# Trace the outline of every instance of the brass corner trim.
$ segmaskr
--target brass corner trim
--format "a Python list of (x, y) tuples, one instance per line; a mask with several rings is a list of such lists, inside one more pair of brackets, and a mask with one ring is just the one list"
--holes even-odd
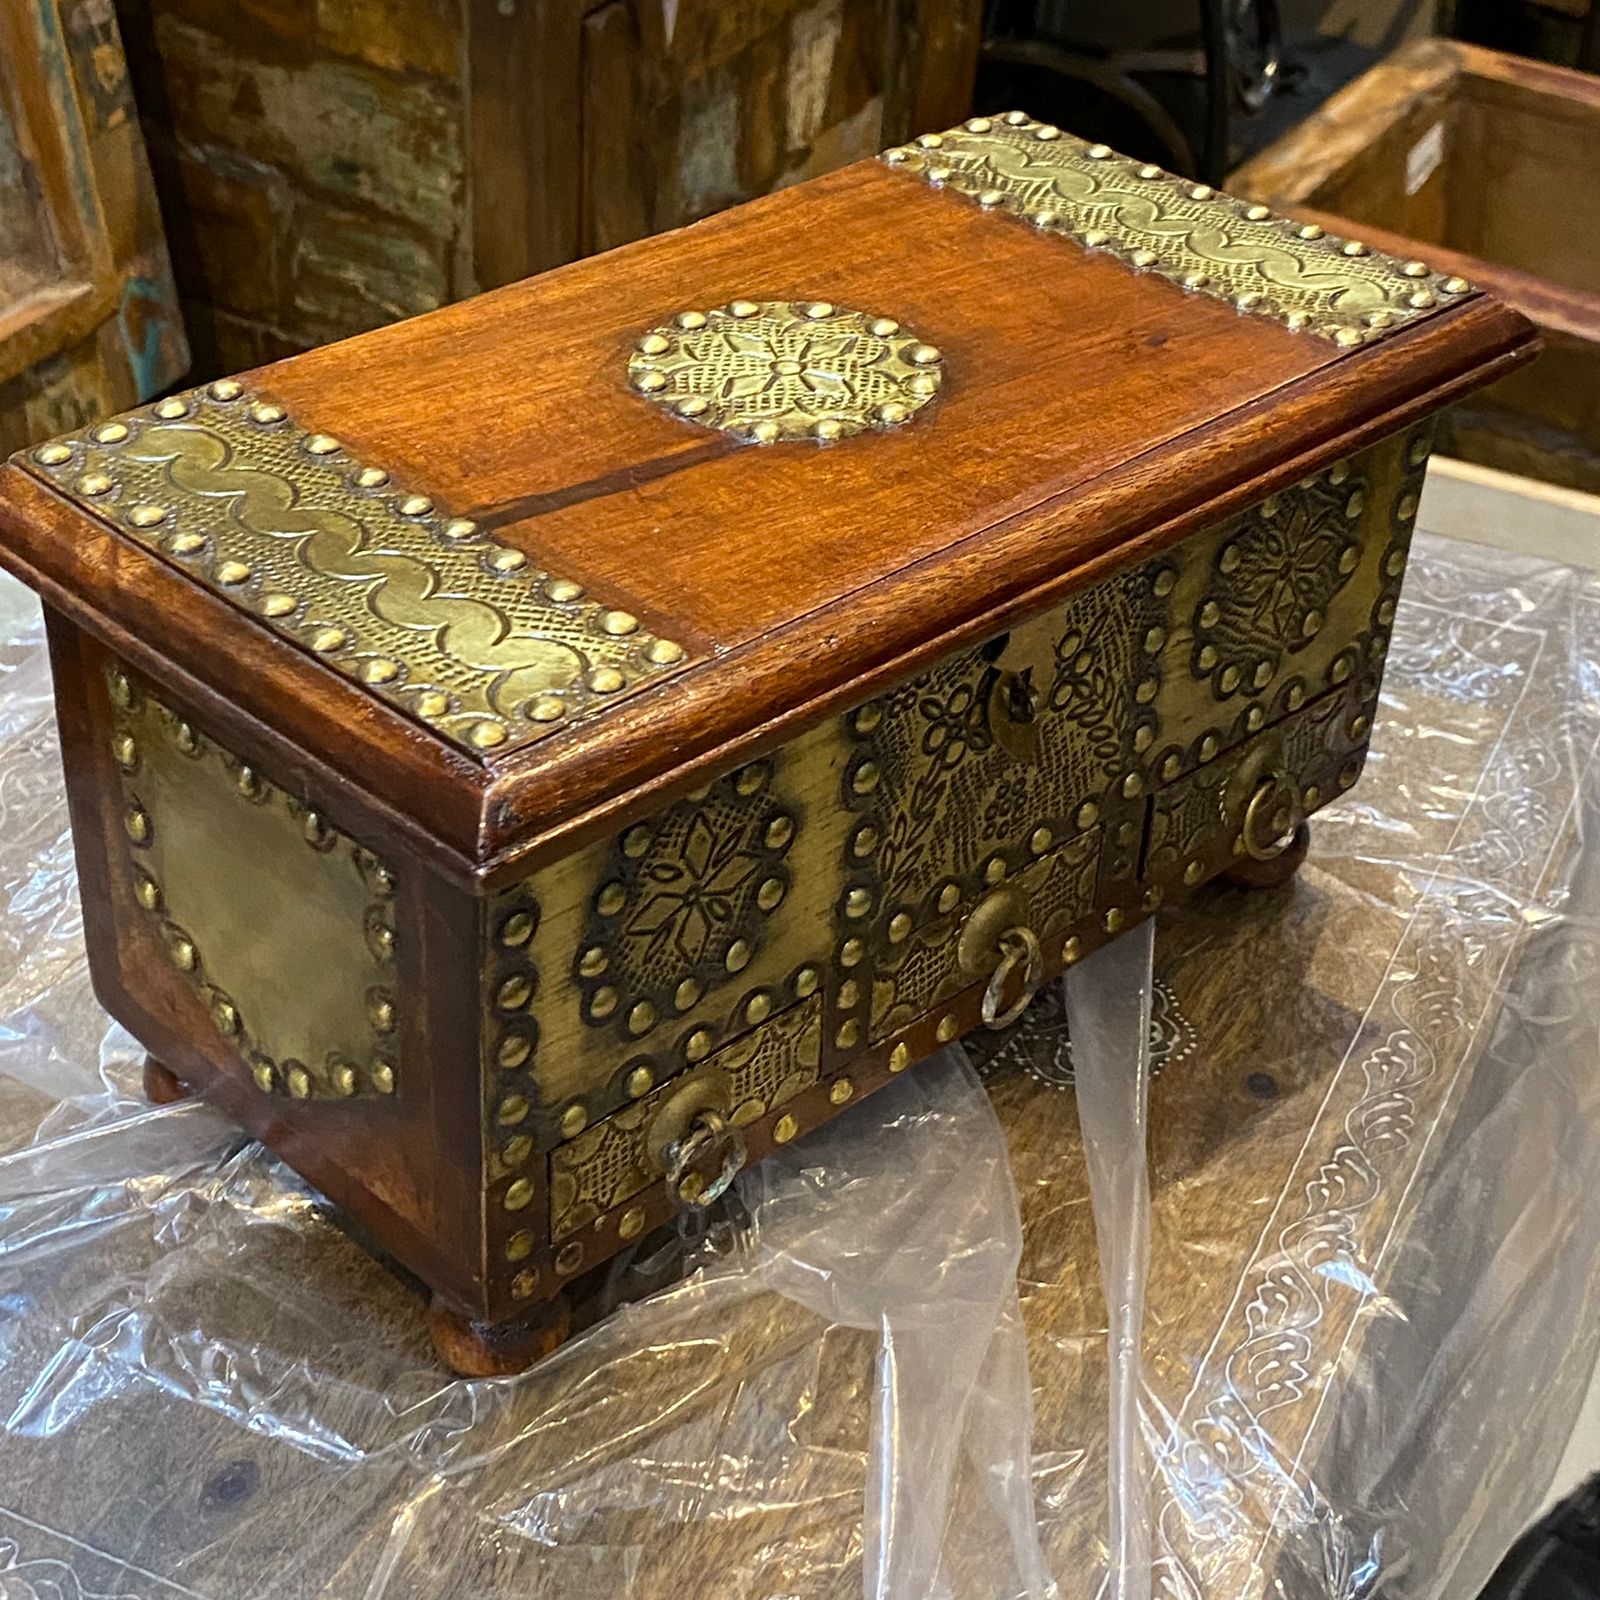
[(1421, 261), (1400, 261), (1354, 239), (1347, 239), (1119, 154), (1014, 111), (993, 117), (973, 117), (958, 127), (886, 151), (881, 159), (936, 187), (966, 195), (988, 210), (1012, 215), (1090, 251), (1104, 252), (1137, 271), (1154, 273), (1187, 290), (1351, 349), (1377, 340), (1473, 292), (1468, 280), (1436, 272)]
[(638, 337), (628, 365), (633, 390), (672, 415), (760, 446), (802, 440), (824, 445), (865, 431), (904, 425), (935, 396), (941, 386), (941, 352), (891, 318), (819, 301), (759, 301), (739, 299), (709, 311), (687, 310)]
[(524, 553), (491, 537), (473, 520), (447, 514), (426, 494), (401, 487), (383, 467), (355, 460), (337, 439), (302, 427), (279, 405), (228, 379), (180, 394), (21, 452), (16, 462), (204, 588), (476, 757), (502, 753), (598, 711), (678, 667), (688, 657), (684, 646), (644, 631), (634, 616), (586, 594), (581, 584), (537, 569)]

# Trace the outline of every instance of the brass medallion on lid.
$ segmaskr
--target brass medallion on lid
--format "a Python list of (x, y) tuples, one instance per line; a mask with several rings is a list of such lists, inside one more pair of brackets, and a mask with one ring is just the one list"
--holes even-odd
[(686, 311), (638, 338), (628, 366), (635, 391), (677, 417), (762, 445), (797, 440), (827, 443), (872, 429), (890, 428), (906, 423), (936, 395), (942, 383), (942, 352), (889, 318), (820, 301), (764, 302), (737, 300), (711, 311)]

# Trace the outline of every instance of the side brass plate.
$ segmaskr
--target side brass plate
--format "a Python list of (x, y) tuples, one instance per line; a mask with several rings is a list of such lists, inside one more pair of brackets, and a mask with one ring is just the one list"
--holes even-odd
[(107, 680), (114, 711), (113, 758), (120, 769), (128, 859), (135, 897), (156, 927), (167, 956), (203, 1000), (219, 1033), (236, 1047), (258, 1089), (299, 1099), (389, 1095), (399, 1084), (392, 873), (382, 862), (194, 728), (120, 668)]
[(1153, 272), (1195, 292), (1351, 348), (1381, 337), (1472, 292), (1467, 280), (1434, 272), (1424, 262), (1405, 262), (1289, 218), (1071, 136), (1016, 111), (995, 117), (975, 117), (958, 127), (885, 152), (883, 159), (930, 184), (972, 197), (984, 208), (1014, 215), (1089, 250), (1104, 251), (1137, 270)]
[(337, 439), (302, 428), (273, 402), (253, 397), (235, 380), (223, 380), (37, 447), (16, 459), (54, 487), (209, 589), (471, 753), (526, 744), (623, 696), (685, 660), (683, 646), (644, 632), (635, 616), (594, 599), (572, 581), (536, 569), (523, 552), (493, 540), (472, 520), (443, 513), (426, 494), (403, 489), (380, 465), (353, 460)]

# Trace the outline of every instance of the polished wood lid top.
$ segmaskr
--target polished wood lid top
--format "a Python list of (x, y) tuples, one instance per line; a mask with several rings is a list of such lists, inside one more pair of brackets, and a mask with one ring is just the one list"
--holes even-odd
[[(64, 595), (289, 734), (317, 758), (385, 792), (447, 846), (474, 859), (599, 821), (780, 736), (961, 641), (981, 635), (1502, 371), (1532, 345), (1521, 319), (1423, 265), (1391, 262), (1016, 118), (983, 120), (676, 232), (170, 400), (28, 452), (4, 475), (0, 553), (59, 602)], [(198, 649), (198, 617), (229, 649)], [(419, 792), (423, 773), (446, 780), (449, 796)]]

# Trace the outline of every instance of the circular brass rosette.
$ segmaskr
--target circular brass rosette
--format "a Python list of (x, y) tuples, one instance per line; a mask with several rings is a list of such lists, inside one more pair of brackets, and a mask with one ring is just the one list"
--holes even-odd
[(739, 300), (709, 311), (685, 311), (639, 338), (628, 367), (633, 389), (677, 417), (762, 445), (801, 439), (826, 444), (867, 430), (895, 427), (908, 421), (938, 393), (942, 379), (940, 350), (903, 329), (896, 320), (822, 302), (761, 302)]

